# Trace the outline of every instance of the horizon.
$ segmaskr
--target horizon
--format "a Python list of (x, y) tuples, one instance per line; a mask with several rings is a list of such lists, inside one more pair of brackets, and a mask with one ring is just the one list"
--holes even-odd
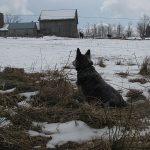
[(71, 9), (78, 9), (79, 27), (84, 27), (88, 24), (106, 23), (109, 24), (121, 24), (124, 26), (128, 25), (129, 22), (132, 22), (133, 25), (137, 23), (144, 14), (149, 15), (150, 15), (150, 4), (148, 0), (125, 0), (127, 1), (121, 0), (92, 0), (94, 1), (86, 0), (81, 0), (83, 1), (75, 0), (77, 1), (69, 0), (42, 0), (44, 1), (30, 0), (0, 0), (0, 12), (1, 12), (5, 14), (10, 14), (20, 16), (22, 19), (22, 21), (26, 20), (31, 21), (38, 21), (38, 18), (42, 10), (50, 10)]

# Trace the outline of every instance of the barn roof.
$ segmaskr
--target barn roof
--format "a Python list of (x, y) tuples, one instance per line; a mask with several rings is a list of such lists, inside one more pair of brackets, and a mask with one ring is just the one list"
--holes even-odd
[(10, 23), (8, 29), (32, 29), (36, 28), (36, 23), (34, 22), (28, 22), (26, 23)]
[(77, 10), (75, 9), (71, 9), (67, 10), (42, 10), (40, 16), (39, 20), (60, 20), (71, 19), (75, 19), (77, 16)]
[(1, 29), (0, 27), (0, 31), (8, 31), (9, 24), (4, 24), (4, 25)]

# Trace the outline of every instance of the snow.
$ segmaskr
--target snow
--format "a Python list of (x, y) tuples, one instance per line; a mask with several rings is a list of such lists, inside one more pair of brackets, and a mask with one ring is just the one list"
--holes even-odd
[(11, 124), (10, 120), (8, 120), (4, 117), (0, 117), (0, 128), (3, 127), (5, 127)]
[(146, 40), (147, 41), (135, 41), (115, 40), (111, 40), (87, 39), (79, 40), (81, 39), (62, 38), (58, 38), (54, 36), (51, 37), (37, 38), (16, 38), (18, 39), (11, 38), (3, 39), (5, 38), (0, 38), (0, 48), (1, 46), (0, 53), (1, 51), (0, 61), (1, 67), (8, 66), (13, 66), (27, 69), (25, 70), (30, 70), (34, 69), (34, 70), (38, 71), (42, 69), (54, 68), (57, 64), (57, 67), (62, 67), (67, 61), (70, 51), (72, 51), (70, 59), (71, 62), (74, 59), (75, 55), (75, 51), (77, 47), (81, 48), (81, 49), (84, 53), (87, 49), (91, 49), (91, 52), (94, 60), (94, 57), (106, 57), (112, 59), (126, 59), (128, 60), (129, 58), (135, 61), (135, 59), (133, 55), (135, 53), (140, 60), (144, 58), (145, 56), (149, 55), (149, 52), (150, 42)]
[(0, 31), (8, 31), (9, 24), (5, 24), (1, 29), (0, 27)]
[[(138, 74), (139, 70), (139, 66), (143, 61), (145, 57), (150, 56), (150, 42), (147, 40), (126, 40), (84, 39), (79, 39), (56, 37), (55, 36), (49, 37), (48, 36), (43, 38), (0, 38), (0, 64), (1, 68), (8, 66), (22, 68), (29, 72), (35, 71), (39, 71), (56, 68), (60, 69), (66, 65), (69, 65), (72, 69), (66, 70), (72, 82), (76, 81), (76, 73), (75, 69), (73, 69), (72, 62), (75, 58), (76, 54), (76, 49), (79, 47), (84, 54), (88, 49), (91, 49), (92, 58), (94, 65), (96, 69), (106, 81), (118, 90), (121, 90), (123, 96), (125, 100), (127, 99), (126, 94), (128, 91), (128, 89), (137, 89), (141, 90), (146, 97), (150, 99), (150, 92), (147, 91), (150, 89), (150, 82), (141, 85), (140, 83), (132, 83), (127, 80), (137, 78), (142, 78), (142, 76)], [(42, 131), (38, 132), (30, 130), (27, 132), (32, 136), (40, 136), (49, 137), (50, 139), (47, 144), (47, 148), (54, 148), (58, 145), (61, 145), (70, 141), (79, 143), (87, 141), (92, 139), (107, 138), (114, 135), (114, 132), (116, 132), (116, 127), (109, 129), (107, 127), (100, 129), (96, 129), (89, 127), (86, 123), (79, 121), (71, 121), (64, 123), (38, 123), (34, 122), (33, 125), (42, 127)], [(31, 100), (31, 96), (37, 95), (39, 91), (31, 92), (22, 93), (18, 94), (26, 99), (18, 103), (18, 107), (32, 107), (29, 103)], [(11, 122), (5, 118), (0, 118), (0, 127), (4, 127), (11, 124)], [(97, 63), (100, 58), (103, 58), (106, 65), (106, 67), (102, 68), (97, 65)], [(121, 72), (126, 72), (130, 75), (126, 78), (121, 77), (116, 74)], [(3, 94), (13, 92), (15, 88), (7, 90), (0, 90), (0, 94)], [(141, 132), (141, 136), (150, 132), (150, 127), (149, 127)], [(121, 60), (121, 65), (117, 65), (115, 64)], [(143, 101), (139, 99), (138, 103), (142, 103)], [(111, 134), (109, 133), (111, 129)]]
[(90, 140), (94, 139), (103, 138), (107, 138), (110, 136), (109, 129), (106, 127), (101, 129), (97, 129), (91, 128), (85, 123), (83, 121), (79, 121), (79, 120), (77, 121), (71, 121), (64, 123), (50, 123), (52, 124), (44, 123), (39, 123), (39, 124), (34, 123), (34, 125), (37, 125), (42, 127), (42, 133), (40, 133), (30, 130), (28, 133), (32, 136), (42, 136), (51, 137), (51, 139), (47, 144), (47, 148), (54, 148), (58, 145), (61, 145), (66, 143), (69, 141), (80, 143)]
[(31, 105), (25, 101), (22, 101), (18, 103), (19, 108), (20, 107), (24, 107), (29, 108)]
[[(115, 126), (111, 128), (106, 127), (99, 129), (95, 129), (90, 127), (85, 123), (82, 121), (78, 120), (75, 120), (71, 121), (63, 123), (54, 123), (38, 122), (40, 123), (35, 122), (34, 121), (33, 126), (37, 126), (42, 128), (42, 129), (41, 133), (35, 131), (29, 130), (28, 133), (31, 136), (38, 136), (49, 137), (50, 139), (47, 144), (47, 148), (56, 148), (56, 146), (59, 146), (64, 144), (68, 142), (72, 142), (81, 143), (92, 140), (97, 139), (113, 139), (114, 137), (118, 139), (118, 140), (123, 136), (124, 132), (123, 133), (124, 128), (122, 127), (117, 127)], [(150, 133), (150, 127), (147, 128), (140, 131), (140, 135), (143, 136)], [(133, 135), (138, 131), (133, 130), (132, 131)], [(128, 134), (129, 132), (125, 133)]]
[[(82, 53), (84, 53), (89, 49), (91, 50), (92, 58), (94, 65), (96, 69), (106, 81), (118, 90), (121, 90), (124, 98), (126, 99), (125, 95), (130, 88), (142, 90), (144, 94), (147, 98), (150, 97), (150, 93), (147, 91), (150, 87), (150, 83), (148, 82), (142, 85), (139, 83), (132, 83), (128, 81), (130, 79), (143, 77), (138, 74), (139, 70), (138, 65), (142, 64), (145, 57), (150, 56), (150, 49), (149, 51), (150, 44), (149, 40), (122, 40), (100, 39), (81, 39), (67, 38), (51, 36), (52, 37), (46, 36), (48, 37), (40, 38), (0, 38), (0, 48), (1, 46), (0, 53), (1, 53), (0, 58), (0, 62), (1, 68), (8, 66), (22, 68), (29, 72), (36, 71), (40, 71), (49, 69), (53, 69), (57, 68), (60, 69), (65, 66), (68, 61), (69, 68), (73, 68), (72, 63), (75, 58), (77, 48), (81, 49)], [(66, 70), (72, 82), (76, 81), (76, 72), (74, 68), (70, 70)], [(104, 62), (106, 65), (105, 69), (96, 65), (100, 57), (104, 58)], [(128, 78), (123, 78), (116, 74), (121, 72), (128, 72), (129, 74)], [(122, 65), (116, 65), (117, 61), (121, 61)]]
[(44, 133), (40, 133), (32, 130), (30, 130), (29, 129), (28, 134), (33, 137), (37, 136), (50, 137), (50, 135), (45, 135)]
[(30, 101), (32, 95), (33, 96), (34, 96), (38, 94), (39, 92), (40, 91), (36, 91), (34, 92), (30, 92), (20, 93), (19, 95), (23, 97), (23, 96), (27, 98), (26, 99), (25, 101)]
[(40, 19), (41, 20), (53, 20), (68, 19), (74, 19), (75, 18), (75, 14), (76, 10), (44, 10), (41, 12)]
[(0, 94), (5, 94), (14, 92), (16, 88), (12, 88), (14, 89), (4, 90), (0, 90)]
[(40, 92), (38, 91), (34, 91), (36, 92), (27, 92), (18, 94), (22, 97), (25, 97), (26, 99), (18, 103), (18, 106), (23, 107), (27, 107), (28, 109), (31, 105), (28, 103), (31, 99), (31, 97), (36, 95)]

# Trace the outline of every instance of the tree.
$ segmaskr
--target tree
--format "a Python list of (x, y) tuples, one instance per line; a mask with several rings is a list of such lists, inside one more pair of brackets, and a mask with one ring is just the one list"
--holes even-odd
[(148, 25), (146, 29), (146, 37), (150, 37), (150, 25)]
[(16, 23), (21, 22), (21, 18), (20, 17), (16, 15), (12, 15), (7, 13), (5, 16), (5, 22), (8, 23)]
[(145, 15), (140, 19), (140, 20), (137, 25), (137, 31), (142, 39), (145, 39), (146, 35), (146, 30), (150, 22), (150, 20), (149, 16)]
[(90, 24), (88, 23), (86, 27), (85, 34), (87, 36), (91, 35), (90, 34)]
[(133, 34), (132, 23), (130, 22), (129, 21), (128, 26), (125, 32), (126, 32), (126, 36), (129, 37), (131, 37)]
[(112, 35), (112, 25), (110, 24), (108, 24), (107, 30), (107, 34)]
[(117, 37), (120, 38), (123, 36), (123, 26), (119, 23), (117, 27)]

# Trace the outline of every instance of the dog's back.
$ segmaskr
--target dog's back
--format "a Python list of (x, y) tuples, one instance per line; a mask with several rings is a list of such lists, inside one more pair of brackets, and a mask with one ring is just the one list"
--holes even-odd
[(85, 55), (81, 54), (80, 50), (78, 48), (77, 50), (77, 54), (76, 59), (74, 62), (77, 72), (77, 84), (81, 89), (83, 93), (86, 97), (92, 98), (96, 98), (100, 100), (104, 105), (106, 105), (114, 107), (123, 107), (127, 105), (127, 104), (123, 99), (119, 92), (114, 89), (113, 87), (106, 83), (95, 69), (93, 66), (93, 64), (90, 58), (90, 53), (89, 49)]

